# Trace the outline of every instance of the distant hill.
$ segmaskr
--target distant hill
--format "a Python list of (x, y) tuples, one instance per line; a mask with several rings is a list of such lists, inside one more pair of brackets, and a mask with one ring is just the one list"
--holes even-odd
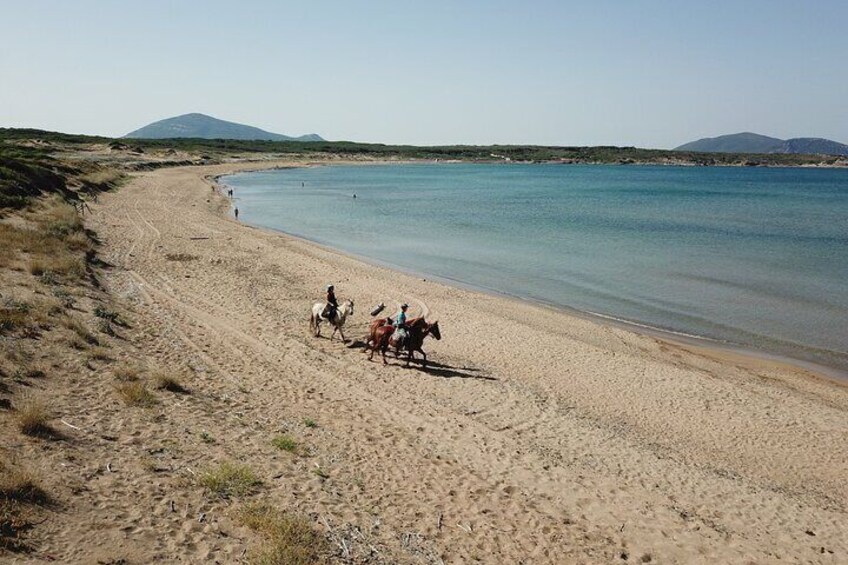
[(295, 137), (270, 132), (254, 127), (218, 119), (201, 113), (191, 113), (158, 121), (126, 134), (124, 138), (149, 139), (190, 138), (211, 139), (250, 140), (294, 141), (325, 141), (318, 134), (311, 134)]
[(748, 132), (726, 135), (713, 138), (705, 138), (679, 146), (674, 150), (681, 151), (731, 153), (762, 153), (805, 154), (822, 154), (848, 156), (848, 145), (821, 138), (795, 138), (787, 140), (783, 140)]
[(833, 155), (848, 156), (848, 145), (822, 138), (795, 138), (784, 141), (778, 153), (813, 154), (826, 154)]

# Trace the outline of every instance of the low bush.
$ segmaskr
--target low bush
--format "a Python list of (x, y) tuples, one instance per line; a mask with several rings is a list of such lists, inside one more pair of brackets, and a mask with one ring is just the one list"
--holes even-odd
[(248, 494), (254, 491), (261, 482), (252, 470), (248, 466), (225, 462), (218, 466), (204, 471), (199, 477), (199, 481), (210, 493), (223, 498)]
[(15, 416), (19, 428), (24, 434), (32, 436), (48, 436), (53, 434), (54, 432), (48, 423), (52, 416), (45, 403), (38, 398), (30, 395), (24, 395), (17, 404), (17, 410)]
[(150, 407), (154, 406), (157, 402), (156, 398), (147, 388), (144, 384), (138, 381), (121, 383), (116, 386), (116, 391), (125, 404), (129, 406)]
[(322, 556), (328, 552), (328, 545), (326, 539), (313, 529), (306, 519), (285, 513), (268, 505), (255, 504), (244, 507), (237, 516), (243, 524), (263, 537), (264, 542), (258, 551), (249, 552), (250, 563), (265, 565), (312, 565), (322, 561)]
[(164, 372), (158, 372), (153, 375), (154, 388), (177, 393), (187, 393), (188, 391), (181, 383), (177, 377)]
[(281, 450), (287, 451), (292, 453), (296, 453), (298, 449), (298, 445), (294, 439), (284, 435), (280, 435), (273, 438), (271, 442), (273, 446)]

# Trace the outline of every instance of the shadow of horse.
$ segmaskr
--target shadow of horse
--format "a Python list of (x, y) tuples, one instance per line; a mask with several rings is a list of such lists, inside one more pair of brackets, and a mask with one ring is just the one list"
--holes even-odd
[[(426, 374), (443, 378), (455, 378), (474, 379), (492, 381), (498, 381), (496, 377), (482, 374), (480, 369), (464, 366), (453, 366), (428, 359), (426, 367), (422, 366), (421, 359), (414, 359), (409, 369), (413, 369)], [(363, 339), (356, 339), (347, 344), (348, 349), (359, 349), (367, 352), (369, 348), (369, 344)]]
[(497, 378), (489, 375), (481, 374), (481, 370), (471, 367), (457, 367), (446, 364), (433, 361), (428, 361), (427, 366), (425, 367), (418, 365), (410, 367), (427, 374), (443, 378), (453, 378), (474, 379), (490, 381), (497, 381)]

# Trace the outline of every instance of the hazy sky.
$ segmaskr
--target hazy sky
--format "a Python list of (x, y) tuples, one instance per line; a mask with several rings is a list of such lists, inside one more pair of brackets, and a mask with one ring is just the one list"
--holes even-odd
[(821, 136), (848, 143), (848, 1), (563, 1), (393, 1), (389, 2), (317, 1), (73, 1), (0, 0), (0, 127), (32, 127), (67, 132), (118, 136), (156, 120), (192, 111), (292, 135), (315, 132), (329, 139), (415, 144), (514, 143), (569, 145), (607, 144), (667, 148), (701, 137), (749, 130), (778, 137)]

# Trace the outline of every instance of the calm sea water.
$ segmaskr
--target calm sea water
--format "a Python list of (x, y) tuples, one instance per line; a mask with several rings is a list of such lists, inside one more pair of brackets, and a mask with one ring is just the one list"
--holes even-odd
[(334, 166), (237, 174), (223, 180), (234, 189), (243, 221), (279, 230), (409, 270), (499, 292), (818, 363), (848, 370), (848, 171), (829, 169), (782, 169), (532, 165), (408, 164), (371, 166)]

